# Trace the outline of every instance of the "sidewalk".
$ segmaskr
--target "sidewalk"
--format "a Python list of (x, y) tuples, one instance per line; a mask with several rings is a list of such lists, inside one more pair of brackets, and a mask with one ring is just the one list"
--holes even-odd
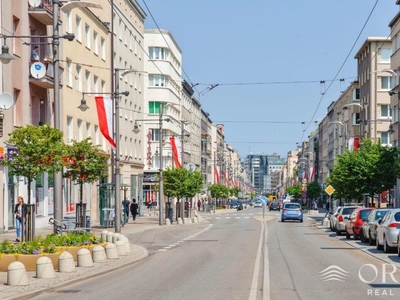
[[(117, 270), (130, 265), (145, 258), (149, 255), (146, 249), (137, 245), (131, 244), (131, 252), (124, 256), (120, 256), (119, 260), (109, 260), (103, 263), (95, 263), (93, 267), (89, 268), (76, 268), (76, 271), (72, 273), (63, 273), (55, 272), (55, 278), (51, 279), (39, 279), (35, 278), (36, 272), (27, 272), (29, 284), (26, 286), (7, 286), (7, 272), (0, 272), (0, 299), (29, 299), (38, 294), (49, 289), (60, 288), (69, 285), (73, 283), (104, 274), (111, 271)], [(147, 230), (160, 228), (158, 216), (144, 216), (136, 218), (136, 223), (133, 223), (132, 218), (121, 229), (121, 234), (126, 235), (141, 232)], [(102, 231), (106, 230), (110, 232), (115, 232), (115, 228), (102, 228), (98, 221), (91, 224), (92, 231), (99, 237)], [(15, 230), (0, 234), (0, 242), (5, 240), (14, 241), (16, 236)], [(43, 228), (36, 229), (35, 236), (43, 236), (53, 232), (53, 227), (50, 225)], [(176, 225), (175, 222), (172, 226)]]

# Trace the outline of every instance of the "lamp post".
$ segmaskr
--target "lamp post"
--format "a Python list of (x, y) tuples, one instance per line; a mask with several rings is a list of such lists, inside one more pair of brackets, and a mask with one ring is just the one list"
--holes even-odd
[[(163, 156), (163, 120), (164, 122), (162, 110), (166, 107), (161, 105), (161, 103), (160, 102), (159, 113), (158, 123), (159, 125), (159, 154), (160, 152), (159, 161), (159, 225), (162, 226), (164, 225), (164, 198), (163, 177), (163, 160), (162, 162)], [(140, 120), (136, 119), (135, 122), (133, 132), (137, 135), (140, 131), (137, 121), (150, 121), (152, 120), (144, 119)], [(164, 120), (168, 122), (171, 120), (168, 118)]]
[[(114, 82), (115, 86), (114, 89), (115, 93), (107, 93), (85, 92), (81, 93), (84, 95), (87, 94), (99, 94), (112, 95), (114, 103), (115, 115), (115, 134), (114, 138), (116, 147), (115, 148), (114, 162), (115, 168), (115, 232), (120, 234), (121, 230), (121, 204), (120, 197), (121, 183), (120, 160), (120, 155), (119, 120), (119, 110), (120, 94), (128, 96), (130, 92), (126, 91), (121, 93), (119, 91), (119, 71), (124, 71), (121, 76), (138, 71), (134, 69), (126, 69), (114, 68)], [(86, 100), (83, 98), (80, 105), (78, 108), (83, 111), (85, 111), (89, 108), (86, 104)]]

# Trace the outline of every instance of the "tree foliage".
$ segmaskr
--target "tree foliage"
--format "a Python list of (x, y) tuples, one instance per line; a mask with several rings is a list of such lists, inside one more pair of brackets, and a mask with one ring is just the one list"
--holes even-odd
[(291, 186), (286, 189), (286, 192), (290, 195), (297, 199), (300, 198), (301, 198), (301, 194), (302, 194), (301, 190), (301, 186), (299, 185), (294, 185), (296, 186)]
[(201, 173), (198, 171), (190, 171), (184, 168), (168, 168), (163, 171), (164, 194), (169, 197), (176, 197), (179, 201), (184, 197), (194, 197), (201, 190), (203, 183), (203, 179)]
[(386, 147), (381, 145), (380, 142), (374, 143), (369, 139), (365, 139), (361, 148), (357, 151), (351, 151), (347, 150), (343, 155), (338, 156), (337, 160), (333, 167), (331, 174), (327, 179), (327, 183), (332, 185), (335, 189), (334, 198), (343, 198), (347, 200), (360, 200), (364, 194), (368, 194), (372, 197), (376, 194), (386, 191), (393, 187), (396, 183), (396, 178), (400, 177), (400, 161), (398, 157), (399, 151), (397, 147)]
[(311, 181), (313, 182), (307, 183), (307, 197), (313, 199), (318, 198), (321, 194), (321, 187), (319, 183), (315, 181)]
[[(56, 172), (61, 171), (63, 167), (62, 158), (65, 154), (66, 149), (63, 140), (63, 136), (62, 132), (47, 125), (39, 126), (28, 125), (26, 126), (15, 130), (10, 133), (7, 143), (11, 144), (15, 149), (8, 152), (6, 159), (2, 162), (11, 169), (9, 174), (26, 177), (28, 181), (28, 190), (30, 190), (31, 182), (35, 179), (38, 174), (45, 172)], [(30, 193), (28, 193), (28, 204), (30, 204)]]
[(210, 186), (209, 185), (208, 190), (209, 190), (212, 197), (212, 198), (221, 199), (228, 198), (230, 193), (229, 192), (229, 188), (224, 185), (218, 184), (214, 184)]

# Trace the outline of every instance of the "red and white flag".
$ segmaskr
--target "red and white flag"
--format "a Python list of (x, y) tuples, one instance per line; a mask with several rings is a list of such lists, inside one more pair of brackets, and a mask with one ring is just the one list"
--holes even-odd
[(97, 96), (95, 98), (98, 116), (99, 126), (100, 126), (100, 130), (103, 135), (110, 143), (114, 148), (116, 147), (116, 143), (113, 138), (113, 106), (112, 99), (109, 97)]
[(228, 181), (226, 172), (223, 171), (222, 173), (224, 180), (226, 188), (227, 187), (229, 186), (229, 182)]
[(215, 178), (216, 184), (220, 184), (220, 177), (219, 170), (219, 166), (214, 166)]
[(170, 141), (173, 153), (173, 157), (174, 163), (176, 168), (182, 168), (181, 162), (180, 159), (180, 155), (179, 155), (175, 139), (172, 135), (172, 137), (170, 137)]
[(313, 166), (311, 166), (309, 172), (309, 177), (308, 182), (312, 182), (314, 178), (315, 167)]

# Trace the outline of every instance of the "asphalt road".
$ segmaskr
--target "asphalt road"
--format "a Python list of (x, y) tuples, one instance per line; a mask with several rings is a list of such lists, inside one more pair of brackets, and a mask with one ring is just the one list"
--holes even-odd
[[(146, 231), (128, 237), (130, 241), (148, 249), (150, 256), (144, 260), (115, 272), (37, 296), (33, 299), (94, 299), (102, 298), (125, 299), (214, 299), (241, 299), (245, 300), (266, 299), (300, 299), (304, 300), (323, 299), (350, 299), (354, 300), (378, 297), (382, 299), (400, 299), (400, 290), (395, 280), (400, 281), (399, 271), (389, 274), (393, 267), (388, 262), (392, 261), (399, 268), (399, 263), (392, 260), (386, 261), (374, 257), (359, 244), (345, 241), (343, 237), (337, 238), (331, 233), (314, 227), (315, 221), (305, 215), (304, 223), (288, 222), (280, 223), (279, 212), (266, 212), (264, 219), (262, 209), (251, 208), (234, 214), (211, 215), (207, 216), (208, 223), (195, 224), (190, 226), (167, 227)], [(386, 275), (382, 277), (382, 266), (386, 262)]]

